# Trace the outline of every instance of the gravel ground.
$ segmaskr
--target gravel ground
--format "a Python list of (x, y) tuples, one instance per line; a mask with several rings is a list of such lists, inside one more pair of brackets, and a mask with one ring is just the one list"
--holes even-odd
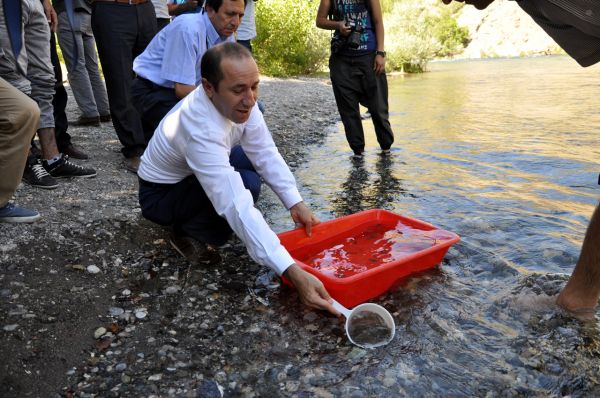
[[(0, 397), (104, 396), (207, 397), (221, 396), (329, 395), (328, 386), (357, 390), (352, 386), (338, 386), (349, 374), (335, 374), (314, 363), (327, 362), (329, 355), (341, 356), (355, 365), (375, 360), (363, 350), (353, 349), (344, 338), (343, 321), (303, 307), (292, 289), (282, 286), (272, 273), (252, 261), (239, 241), (234, 239), (223, 252), (224, 262), (217, 268), (192, 268), (169, 247), (166, 231), (142, 218), (138, 204), (136, 176), (123, 169), (119, 143), (110, 122), (96, 128), (70, 128), (75, 143), (87, 150), (92, 158), (84, 163), (97, 169), (98, 177), (74, 181), (62, 180), (58, 189), (47, 191), (22, 185), (16, 193), (16, 203), (40, 210), (43, 220), (31, 225), (0, 224)], [(285, 159), (293, 170), (313, 144), (317, 145), (338, 117), (331, 88), (324, 79), (263, 79), (261, 97), (266, 107), (266, 120)], [(268, 215), (274, 195), (268, 195), (258, 205)], [(79, 112), (71, 98), (68, 109), (69, 119), (75, 120)]]

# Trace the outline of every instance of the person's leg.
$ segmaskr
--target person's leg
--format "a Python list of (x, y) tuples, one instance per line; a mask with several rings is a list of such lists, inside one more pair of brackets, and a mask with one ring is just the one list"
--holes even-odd
[(363, 153), (365, 144), (364, 139), (364, 133), (359, 108), (359, 101), (361, 85), (361, 81), (360, 70), (352, 65), (352, 61), (347, 57), (332, 55), (329, 62), (330, 70), (330, 76), (335, 98), (339, 113), (343, 123), (347, 140), (354, 153), (358, 155)]
[[(63, 77), (60, 63), (56, 49), (56, 42), (53, 34), (52, 33), (50, 46), (51, 50), (51, 59), (56, 78), (55, 90), (52, 105), (53, 103), (53, 112), (55, 124), (55, 138), (58, 149), (61, 153), (65, 153), (72, 146), (71, 137), (67, 131), (69, 126), (66, 112), (66, 108), (68, 100), (68, 95), (63, 84)], [(82, 153), (78, 155), (86, 155)], [(87, 159), (87, 156), (82, 157)]]
[(240, 44), (246, 48), (252, 53), (252, 49), (251, 40), (237, 40), (237, 43)]
[(387, 150), (393, 145), (394, 137), (389, 120), (388, 101), (388, 87), (386, 74), (383, 73), (378, 76), (373, 71), (374, 55), (368, 55), (361, 58), (364, 79), (363, 81), (364, 85), (365, 105), (368, 109), (373, 123), (378, 142), (382, 150)]
[(0, 170), (0, 207), (5, 206), (14, 193), (20, 182), (26, 162), (30, 142), (34, 135), (39, 122), (40, 112), (36, 103), (31, 99), (0, 77), (0, 132)]
[[(196, 177), (192, 175), (178, 183), (171, 186), (156, 188), (146, 188), (141, 184), (140, 189), (140, 203), (143, 217), (164, 226), (172, 225), (176, 234), (188, 236), (205, 243), (218, 246), (224, 244), (230, 236), (232, 231), (226, 219), (218, 215)], [(233, 148), (230, 158), (230, 164), (240, 172), (244, 185), (251, 193), (256, 201), (260, 191), (261, 181), (240, 146)]]
[(139, 5), (135, 8), (138, 24), (138, 33), (133, 50), (133, 59), (143, 52), (158, 31), (156, 15), (152, 3), (150, 1)]
[(132, 66), (134, 54), (133, 50), (138, 36), (138, 24), (136, 8), (139, 6), (104, 2), (93, 2), (92, 25), (104, 74), (109, 100), (111, 117), (117, 135), (123, 147), (121, 151), (127, 159), (141, 156), (145, 147), (145, 141), (140, 117), (131, 101), (131, 84), (133, 76)]
[(143, 127), (146, 140), (148, 143), (163, 117), (180, 101), (175, 94), (174, 89), (163, 88), (154, 84), (148, 80), (137, 77), (133, 80), (132, 89), (132, 100), (134, 105), (141, 117)]
[(562, 307), (570, 311), (578, 313), (584, 312), (593, 313), (597, 305), (600, 294), (600, 202), (593, 214), (585, 235), (579, 259), (573, 272), (568, 282), (557, 298), (557, 304)]
[(255, 204), (258, 201), (261, 188), (261, 178), (256, 171), (240, 145), (238, 145), (232, 148), (230, 156), (230, 163), (241, 176), (245, 186), (251, 193)]
[[(68, 71), (68, 79), (75, 99), (82, 113), (83, 119), (96, 120), (99, 124), (99, 115), (86, 66), (83, 39), (80, 26), (81, 20), (88, 13), (75, 11), (74, 16), (74, 25), (72, 28), (66, 12), (62, 12), (58, 15), (59, 23), (57, 32), (59, 44), (61, 48)], [(77, 55), (76, 59), (73, 57)]]
[(88, 75), (97, 110), (101, 118), (104, 122), (110, 115), (109, 103), (105, 84), (99, 70), (96, 49), (95, 40), (93, 34), (91, 23), (91, 15), (85, 13), (85, 15), (82, 14), (80, 20), (80, 27), (83, 44), (83, 52), (85, 60), (85, 65)]
[(53, 159), (59, 155), (55, 139), (54, 127), (55, 127), (52, 103), (54, 92), (55, 80), (50, 57), (50, 29), (41, 2), (33, 0), (23, 1), (23, 13), (25, 40), (25, 47), (27, 55), (27, 77), (31, 84), (31, 96), (37, 103), (41, 113), (38, 134), (44, 159)]
[(170, 23), (170, 18), (157, 18), (157, 33), (165, 27)]

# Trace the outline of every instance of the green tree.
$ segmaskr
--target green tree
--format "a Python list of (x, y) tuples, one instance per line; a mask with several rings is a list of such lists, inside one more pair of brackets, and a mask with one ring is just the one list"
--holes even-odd
[(429, 61), (437, 57), (443, 57), (457, 54), (462, 51), (469, 38), (468, 29), (459, 27), (454, 16), (457, 8), (437, 4), (432, 6), (418, 0), (400, 0), (392, 2), (391, 11), (383, 14), (386, 28), (386, 46), (389, 54), (388, 65), (391, 70), (403, 70), (407, 72), (421, 72), (425, 70)]
[(257, 37), (253, 42), (254, 54), (262, 73), (269, 75), (282, 76), (288, 76), (314, 73), (323, 69), (328, 57), (329, 49), (329, 33), (316, 28), (315, 23), (316, 12), (319, 4), (319, 0), (309, 0), (293, 3), (283, 0), (258, 0), (256, 14)]

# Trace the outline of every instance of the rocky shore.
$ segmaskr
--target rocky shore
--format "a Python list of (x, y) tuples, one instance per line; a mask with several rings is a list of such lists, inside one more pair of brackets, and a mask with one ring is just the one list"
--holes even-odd
[[(172, 397), (262, 396), (291, 395), (302, 392), (324, 396), (331, 394), (323, 387), (340, 382), (346, 375), (334, 374), (314, 365), (314, 359), (327, 361), (327, 353), (353, 351), (345, 340), (342, 321), (302, 306), (293, 290), (280, 284), (278, 278), (249, 258), (244, 247), (235, 238), (223, 251), (224, 263), (216, 268), (191, 268), (168, 244), (166, 231), (142, 218), (137, 200), (137, 177), (123, 169), (119, 143), (110, 122), (99, 128), (71, 127), (73, 140), (91, 154), (86, 164), (97, 169), (98, 177), (74, 181), (62, 180), (58, 189), (47, 191), (22, 185), (14, 196), (17, 203), (41, 211), (42, 221), (29, 225), (0, 224), (0, 396), (11, 397), (130, 397), (137, 396)], [(284, 157), (293, 170), (313, 144), (317, 145), (338, 118), (332, 91), (325, 79), (278, 80), (265, 78), (261, 84), (261, 97), (266, 107), (266, 120)], [(273, 203), (268, 194), (258, 205), (267, 214)], [(79, 112), (72, 100), (68, 109), (69, 119), (75, 120)], [(353, 354), (359, 362), (364, 355), (360, 349)]]

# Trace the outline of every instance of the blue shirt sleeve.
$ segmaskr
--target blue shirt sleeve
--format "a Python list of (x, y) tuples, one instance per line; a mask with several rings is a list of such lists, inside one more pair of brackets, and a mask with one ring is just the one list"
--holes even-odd
[(171, 31), (165, 44), (160, 76), (163, 79), (182, 84), (191, 85), (195, 85), (201, 79), (197, 75), (199, 71), (199, 54), (203, 54), (206, 50), (206, 36), (197, 31), (195, 32), (183, 25), (182, 29)]

